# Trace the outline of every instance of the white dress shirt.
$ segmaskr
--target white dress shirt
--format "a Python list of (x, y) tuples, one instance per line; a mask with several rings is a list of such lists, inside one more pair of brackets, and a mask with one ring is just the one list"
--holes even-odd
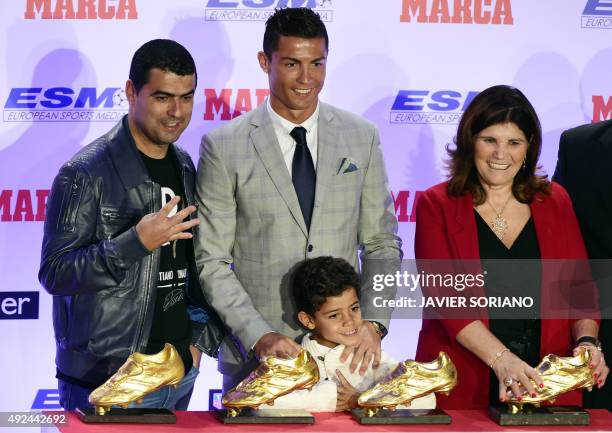
[(300, 124), (295, 124), (284, 118), (274, 111), (268, 98), (266, 102), (266, 108), (271, 118), (274, 130), (290, 176), (292, 175), (292, 163), (296, 145), (295, 141), (290, 134), (295, 127), (301, 126), (306, 129), (306, 135), (307, 145), (312, 157), (315, 170), (317, 166), (318, 133), (318, 126), (319, 106), (318, 102), (316, 109), (310, 117)]

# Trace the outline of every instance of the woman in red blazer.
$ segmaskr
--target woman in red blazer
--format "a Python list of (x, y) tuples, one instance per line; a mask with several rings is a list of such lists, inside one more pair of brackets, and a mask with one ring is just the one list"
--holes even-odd
[[(428, 189), (418, 200), (416, 212), (415, 256), (417, 260), (438, 259), (478, 260), (493, 259), (587, 259), (586, 253), (570, 199), (563, 188), (536, 173), (541, 146), (541, 128), (533, 107), (520, 91), (508, 86), (494, 86), (480, 93), (466, 110), (459, 124), (455, 149), (450, 151), (450, 176), (448, 181)], [(449, 396), (438, 396), (438, 408), (467, 409), (483, 408), (498, 400), (502, 402), (512, 393), (519, 396), (525, 391), (534, 396), (543, 381), (532, 366), (545, 354), (571, 355), (573, 347), (584, 346), (591, 352), (593, 374), (601, 388), (609, 371), (602, 353), (597, 348), (598, 322), (596, 317), (577, 320), (566, 318), (527, 320), (489, 320), (487, 311), (480, 310), (480, 315), (466, 318), (438, 319), (424, 318), (420, 334), (416, 358), (423, 362), (436, 358), (440, 350), (448, 353), (458, 369), (458, 385)], [(532, 272), (515, 272), (507, 277), (518, 287), (536, 284), (537, 297), (546, 306), (550, 294), (539, 291), (552, 276), (547, 274), (547, 267), (543, 265)], [(581, 404), (580, 392), (570, 392), (558, 398), (558, 404)], [(486, 286), (476, 289), (470, 295), (486, 296), (491, 288)]]

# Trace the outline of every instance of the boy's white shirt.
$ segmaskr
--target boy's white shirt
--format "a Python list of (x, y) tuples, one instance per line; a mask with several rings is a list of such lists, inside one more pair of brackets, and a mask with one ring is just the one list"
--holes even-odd
[[(310, 390), (297, 390), (276, 399), (273, 405), (263, 405), (262, 408), (289, 409), (303, 409), (310, 412), (331, 412), (336, 410), (337, 396), (337, 386), (339, 382), (335, 371), (339, 369), (341, 373), (354, 388), (361, 392), (366, 391), (386, 377), (399, 363), (382, 350), (379, 369), (373, 369), (370, 365), (366, 371), (365, 375), (361, 376), (358, 369), (352, 374), (349, 369), (352, 354), (344, 364), (339, 360), (345, 346), (340, 344), (334, 348), (329, 348), (318, 343), (307, 334), (302, 339), (301, 346), (311, 354), (315, 360), (319, 369), (320, 381)], [(417, 399), (413, 400), (409, 408), (414, 409), (432, 409), (436, 407), (436, 396), (432, 393)], [(397, 406), (401, 408), (407, 406)]]

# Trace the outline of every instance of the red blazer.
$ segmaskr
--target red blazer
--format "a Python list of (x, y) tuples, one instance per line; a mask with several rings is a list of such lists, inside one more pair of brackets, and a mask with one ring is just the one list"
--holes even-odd
[[(476, 221), (473, 209), (473, 199), (471, 193), (461, 197), (450, 197), (447, 193), (447, 181), (425, 191), (418, 201), (416, 211), (415, 255), (417, 259), (480, 259)], [(423, 319), (417, 350), (416, 359), (422, 363), (436, 358), (441, 350), (448, 353), (458, 369), (458, 384), (449, 397), (438, 395), (438, 407), (448, 409), (474, 409), (487, 407), (489, 403), (489, 367), (473, 354), (458, 343), (454, 337), (473, 320), (454, 319), (449, 320)], [(560, 185), (553, 182), (551, 196), (537, 195), (530, 206), (542, 259), (560, 259), (567, 258), (586, 259), (587, 255), (569, 195)], [(564, 356), (571, 355), (572, 342), (571, 329), (573, 321), (569, 319), (542, 319), (541, 332), (541, 356), (552, 353)], [(556, 404), (581, 404), (581, 392), (575, 391), (557, 398)], [(546, 281), (545, 267), (543, 267), (542, 282)], [(488, 321), (486, 317), (481, 320), (488, 327)], [(542, 302), (546, 299), (542, 292)]]

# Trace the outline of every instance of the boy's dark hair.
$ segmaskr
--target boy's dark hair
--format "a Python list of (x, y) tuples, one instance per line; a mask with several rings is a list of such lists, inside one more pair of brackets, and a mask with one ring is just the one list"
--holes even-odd
[(319, 38), (324, 38), (327, 51), (329, 47), (329, 40), (325, 25), (318, 14), (309, 8), (301, 7), (299, 8), (291, 8), (277, 9), (274, 14), (270, 16), (266, 22), (266, 27), (263, 42), (263, 51), (270, 60), (272, 57), (272, 53), (277, 50), (279, 41), (281, 36), (290, 36), (308, 39)]
[(194, 60), (185, 47), (175, 41), (166, 39), (154, 39), (144, 44), (135, 52), (131, 62), (129, 77), (133, 84), (137, 92), (149, 81), (149, 73), (151, 69), (156, 68), (182, 76), (195, 74), (197, 84), (197, 74)]
[(314, 315), (325, 302), (328, 297), (335, 296), (340, 296), (343, 292), (349, 288), (354, 288), (359, 297), (360, 282), (359, 276), (353, 267), (343, 259), (326, 256), (307, 260), (301, 263), (296, 270), (293, 277), (293, 296), (298, 312), (303, 311), (310, 315)]

